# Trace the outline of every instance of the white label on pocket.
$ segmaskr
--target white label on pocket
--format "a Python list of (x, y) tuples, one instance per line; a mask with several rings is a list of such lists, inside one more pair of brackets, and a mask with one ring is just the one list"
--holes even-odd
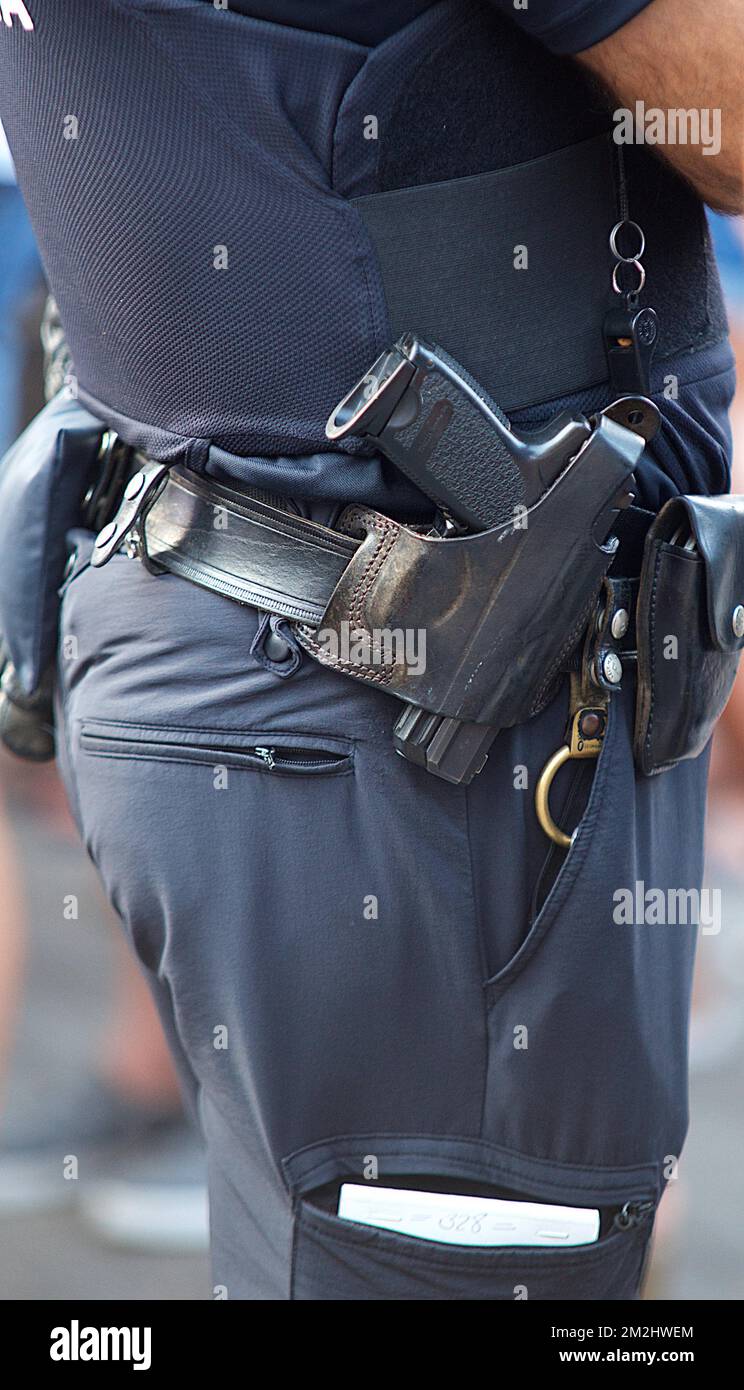
[(592, 1243), (599, 1237), (599, 1210), (526, 1202), (445, 1194), (415, 1190), (344, 1184), (340, 1188), (338, 1214), (341, 1218), (443, 1243), (473, 1246), (550, 1246), (558, 1248)]

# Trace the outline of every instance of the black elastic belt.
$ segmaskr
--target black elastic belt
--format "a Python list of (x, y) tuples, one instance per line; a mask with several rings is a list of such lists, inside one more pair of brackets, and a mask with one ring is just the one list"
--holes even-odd
[[(610, 135), (601, 135), (517, 165), (485, 173), (366, 195), (352, 200), (377, 250), (393, 337), (415, 327), (420, 338), (447, 346), (507, 413), (598, 387), (609, 379), (601, 327), (613, 296), (608, 292), (613, 265), (608, 244), (609, 231), (621, 215), (615, 181), (617, 150)], [(692, 202), (684, 228), (664, 226), (656, 184), (632, 189), (630, 216), (638, 216), (648, 235), (647, 263), (649, 298), (660, 318), (659, 360), (721, 340), (726, 334), (725, 313), (700, 208)]]
[(365, 196), (354, 201), (378, 252), (393, 337), (415, 325), (420, 338), (445, 344), (452, 356), (462, 361), (507, 413), (584, 389), (608, 380), (601, 325), (608, 307), (612, 263), (608, 246), (609, 231), (618, 218), (611, 141), (604, 135), (516, 166), (482, 174)]

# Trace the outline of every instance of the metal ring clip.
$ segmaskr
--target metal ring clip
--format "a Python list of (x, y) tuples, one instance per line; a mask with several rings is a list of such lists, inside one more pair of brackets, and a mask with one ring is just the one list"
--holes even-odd
[(543, 831), (553, 842), (567, 850), (571, 845), (573, 836), (569, 836), (558, 827), (551, 814), (549, 803), (549, 796), (552, 783), (560, 767), (572, 757), (569, 745), (562, 745), (551, 757), (545, 765), (538, 781), (535, 796), (535, 805), (537, 817)]
[[(639, 261), (644, 254), (646, 242), (644, 233), (639, 224), (629, 219), (623, 219), (615, 224), (610, 234), (609, 241), (611, 251), (616, 260), (629, 264)], [(618, 250), (617, 239), (618, 235), (623, 228), (634, 229), (638, 234), (640, 241), (639, 247), (632, 255), (624, 255)]]
[(639, 283), (631, 293), (633, 297), (638, 296), (644, 287), (646, 279), (646, 273), (644, 267), (638, 259), (634, 258), (633, 260), (622, 259), (618, 260), (613, 269), (612, 276), (612, 286), (615, 293), (619, 295), (626, 293), (621, 287), (619, 281), (618, 276), (620, 269), (626, 265), (631, 265), (637, 270)]
[(580, 708), (572, 717), (569, 741), (556, 750), (545, 765), (538, 780), (535, 793), (535, 810), (541, 827), (548, 838), (565, 850), (570, 849), (575, 833), (568, 835), (557, 825), (550, 811), (549, 798), (553, 781), (558, 771), (567, 761), (577, 759), (597, 758), (602, 747), (607, 721), (606, 707), (593, 706)]

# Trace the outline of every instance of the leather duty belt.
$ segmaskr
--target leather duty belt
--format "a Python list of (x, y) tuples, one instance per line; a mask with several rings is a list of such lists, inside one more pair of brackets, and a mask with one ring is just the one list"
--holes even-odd
[[(634, 742), (635, 765), (644, 776), (654, 775), (702, 752), (730, 692), (744, 641), (744, 498), (673, 498), (656, 517), (628, 506), (613, 543), (589, 551), (595, 573), (581, 582), (583, 563), (570, 543), (561, 566), (547, 553), (543, 578), (560, 573), (560, 584), (529, 586), (532, 564), (501, 606), (505, 574), (561, 543), (562, 526), (545, 528), (537, 502), (530, 528), (521, 535), (500, 529), (450, 541), (422, 535), (365, 508), (349, 508), (341, 520), (359, 540), (182, 470), (136, 457), (118, 514), (99, 533), (91, 563), (100, 566), (123, 544), (156, 571), (167, 570), (236, 600), (292, 618), (303, 646), (320, 660), (399, 697), (405, 704), (394, 730), (394, 746), (406, 759), (450, 782), (466, 786), (482, 767), (497, 730), (528, 719), (547, 704), (567, 670), (572, 677), (566, 742), (547, 763), (536, 788), (536, 812), (546, 834), (565, 850), (572, 840), (553, 820), (548, 799), (554, 773), (568, 759), (598, 757), (604, 740), (609, 699), (618, 688), (627, 662), (637, 667)], [(327, 660), (315, 650), (318, 624), (331, 629), (347, 616), (369, 628), (379, 616), (393, 629), (404, 619), (429, 626), (435, 659), (421, 674), (394, 666), (369, 673)], [(608, 419), (598, 423), (588, 444), (554, 487), (572, 487), (566, 518), (582, 503), (580, 468), (609, 495), (638, 452), (629, 432)], [(670, 632), (677, 634), (686, 680), (670, 669), (665, 647)], [(489, 573), (496, 579), (493, 593), (472, 594), (465, 575), (487, 586)], [(476, 666), (470, 658), (473, 623), (484, 638)], [(451, 569), (443, 582), (430, 567), (437, 551)], [(481, 563), (471, 567), (462, 551), (476, 545)], [(488, 661), (492, 669), (478, 691), (479, 667)], [(510, 548), (499, 575), (498, 549)], [(565, 624), (567, 604), (577, 621)], [(525, 653), (539, 662), (526, 670)]]
[[(656, 519), (639, 512), (630, 526), (634, 467), (659, 425), (659, 411), (644, 394), (623, 394), (590, 418), (562, 412), (544, 429), (521, 435), (477, 381), (446, 352), (408, 332), (378, 358), (333, 411), (326, 428), (330, 439), (353, 434), (369, 439), (429, 496), (445, 529), (422, 532), (362, 505), (347, 506), (335, 530), (301, 518), (255, 494), (235, 490), (183, 469), (130, 454), (120, 467), (116, 449), (102, 445), (102, 471), (87, 508), (100, 518), (129, 470), (118, 510), (98, 534), (90, 563), (98, 568), (123, 546), (155, 572), (168, 570), (227, 597), (289, 618), (303, 647), (323, 665), (396, 696), (405, 706), (393, 730), (394, 747), (405, 759), (450, 782), (466, 786), (481, 769), (496, 734), (538, 714), (554, 696), (567, 669), (572, 673), (567, 740), (546, 766), (538, 784), (537, 816), (550, 838), (566, 849), (571, 839), (554, 823), (548, 802), (552, 777), (566, 759), (600, 755), (611, 695), (623, 676), (621, 653), (637, 657), (638, 681), (634, 746), (638, 768), (648, 776), (700, 751), (705, 740), (678, 736), (681, 727), (710, 732), (709, 706), (720, 712), (732, 683), (744, 637), (741, 523), (744, 506), (692, 498), (672, 499)], [(701, 638), (681, 669), (695, 673), (701, 694), (697, 716), (684, 714), (687, 684), (673, 677), (677, 705), (659, 675), (653, 614), (686, 583), (690, 591), (688, 632)], [(421, 661), (392, 640), (412, 633), (425, 641)], [(643, 561), (626, 568), (628, 546), (619, 537), (635, 532), (636, 556), (643, 536)], [(672, 711), (672, 739), (658, 740), (659, 706)], [(670, 557), (683, 564), (665, 587), (656, 578)], [(355, 656), (342, 645), (353, 629)], [(640, 572), (638, 591), (629, 577)]]
[[(584, 449), (553, 486), (563, 497), (556, 526), (540, 500), (532, 507), (530, 527), (501, 527), (467, 538), (445, 540), (434, 533), (423, 534), (363, 507), (348, 507), (340, 522), (349, 533), (336, 531), (180, 468), (136, 457), (118, 512), (97, 537), (90, 564), (98, 568), (122, 545), (154, 572), (169, 571), (226, 597), (290, 618), (301, 643), (318, 661), (397, 696), (405, 705), (394, 731), (394, 746), (409, 760), (454, 783), (468, 783), (482, 766), (498, 729), (528, 719), (548, 702), (571, 663), (607, 568), (618, 555), (619, 541), (598, 545), (586, 526), (582, 549), (559, 520), (581, 510), (587, 491), (595, 495), (586, 517), (606, 513), (643, 445), (643, 439), (606, 418), (597, 423)], [(432, 660), (419, 672), (388, 658), (372, 666), (326, 657), (319, 639), (326, 633), (353, 627), (355, 633), (400, 632), (409, 624), (426, 633)], [(523, 581), (536, 564), (545, 567), (545, 575), (560, 574), (561, 605), (572, 615), (565, 629), (536, 607), (533, 586)], [(472, 651), (474, 632), (480, 632), (492, 669), (482, 673)], [(612, 690), (618, 678), (610, 668), (597, 667), (594, 684)], [(522, 662), (514, 664), (514, 650), (521, 649)], [(490, 590), (504, 590), (495, 604)]]
[[(238, 601), (312, 627), (319, 626), (332, 595), (361, 544), (359, 539), (305, 518), (182, 468), (161, 464), (136, 453), (132, 472), (118, 515), (99, 532), (91, 563), (100, 568), (123, 544), (155, 572), (168, 571)], [(609, 581), (632, 615), (639, 571), (644, 537), (652, 516), (639, 508), (628, 507), (613, 569), (629, 578)], [(626, 638), (621, 649), (630, 651), (634, 643)]]
[(151, 569), (166, 570), (237, 601), (317, 627), (332, 594), (360, 543), (354, 538), (303, 518), (184, 469), (137, 458), (142, 466), (130, 477), (118, 515), (99, 533), (91, 564), (99, 567), (126, 541)]

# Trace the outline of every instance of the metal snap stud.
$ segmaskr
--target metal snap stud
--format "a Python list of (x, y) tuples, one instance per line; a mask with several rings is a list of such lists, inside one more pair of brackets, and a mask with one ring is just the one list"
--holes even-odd
[(145, 482), (145, 476), (144, 472), (140, 471), (134, 474), (127, 485), (123, 496), (128, 500), (132, 500), (140, 493)]
[(611, 624), (611, 633), (614, 638), (619, 639), (625, 635), (629, 626), (629, 615), (626, 609), (620, 607), (613, 616)]
[(598, 737), (603, 729), (603, 725), (601, 716), (599, 712), (595, 710), (588, 710), (581, 713), (579, 720), (579, 734), (582, 739), (594, 739)]
[(604, 677), (610, 684), (618, 684), (621, 680), (623, 672), (622, 664), (616, 653), (612, 652), (607, 652), (603, 658), (602, 669)]
[(289, 643), (278, 634), (274, 632), (270, 632), (266, 637), (264, 643), (264, 652), (268, 659), (276, 663), (280, 663), (287, 660), (292, 654), (292, 649)]
[(95, 542), (96, 548), (103, 548), (112, 538), (117, 531), (116, 523), (112, 521), (105, 526), (98, 535)]
[(739, 604), (734, 608), (732, 616), (732, 625), (734, 633), (738, 638), (744, 635), (744, 605)]

